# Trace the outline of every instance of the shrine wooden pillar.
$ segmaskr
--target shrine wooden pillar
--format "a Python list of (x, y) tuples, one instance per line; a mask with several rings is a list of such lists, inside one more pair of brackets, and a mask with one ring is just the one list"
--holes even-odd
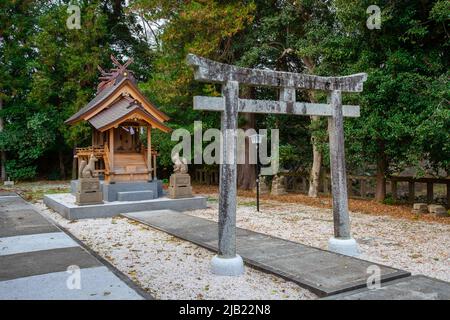
[(109, 182), (113, 182), (114, 166), (114, 128), (111, 128), (109, 131), (109, 163), (110, 169), (109, 167), (110, 175)]
[(147, 158), (148, 176), (148, 181), (152, 181), (153, 180), (152, 175), (152, 157), (151, 138), (151, 126), (147, 126)]

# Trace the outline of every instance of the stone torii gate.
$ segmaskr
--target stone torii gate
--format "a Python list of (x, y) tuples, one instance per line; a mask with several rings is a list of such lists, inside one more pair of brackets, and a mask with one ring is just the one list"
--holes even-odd
[[(212, 272), (221, 275), (237, 275), (242, 274), (244, 270), (242, 258), (236, 254), (236, 204), (237, 188), (236, 184), (237, 170), (236, 162), (237, 138), (237, 126), (238, 112), (284, 114), (311, 116), (327, 116), (330, 148), (331, 177), (333, 204), (334, 236), (329, 241), (329, 250), (348, 255), (358, 255), (358, 247), (356, 241), (351, 237), (348, 207), (344, 144), (343, 117), (360, 117), (359, 106), (352, 106), (342, 105), (341, 92), (361, 92), (363, 88), (363, 83), (367, 78), (367, 74), (363, 73), (341, 77), (325, 77), (303, 74), (266, 70), (243, 68), (216, 62), (190, 53), (187, 57), (188, 64), (194, 67), (194, 76), (197, 81), (213, 83), (220, 83), (222, 87), (222, 97), (214, 97), (198, 96), (194, 97), (194, 109), (198, 110), (221, 111), (222, 146), (221, 153), (219, 199), (219, 218), (218, 229), (219, 235), (218, 254), (212, 260)], [(279, 101), (239, 99), (239, 84), (251, 86), (274, 87), (280, 90)], [(296, 89), (310, 89), (328, 91), (328, 104), (296, 102)]]

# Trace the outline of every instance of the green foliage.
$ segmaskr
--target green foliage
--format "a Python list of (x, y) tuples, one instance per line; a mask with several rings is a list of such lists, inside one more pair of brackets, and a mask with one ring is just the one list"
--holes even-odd
[[(145, 42), (138, 37), (141, 32), (133, 15), (126, 16), (121, 9), (122, 4), (118, 7), (110, 7), (106, 1), (69, 1), (81, 8), (81, 29), (68, 29), (66, 25), (68, 1), (14, 1), (5, 3), (0, 6), (1, 28), (0, 34), (5, 40), (0, 46), (0, 75), (4, 81), (0, 81), (0, 97), (3, 101), (3, 109), (0, 114), (5, 124), (4, 131), (0, 133), (0, 145), (10, 159), (7, 172), (9, 176), (23, 178), (35, 176), (38, 163), (45, 154), (59, 152), (64, 159), (60, 159), (59, 164), (71, 163), (71, 148), (76, 145), (82, 145), (90, 140), (91, 130), (86, 123), (71, 127), (67, 126), (64, 121), (93, 98), (98, 80), (97, 65), (108, 66), (110, 53), (131, 55), (135, 59), (137, 68), (149, 72), (143, 65), (148, 65), (152, 57)], [(65, 172), (65, 167), (59, 167), (61, 179)], [(141, 75), (145, 79), (149, 74), (142, 71)], [(116, 4), (124, 1), (115, 1)]]
[[(124, 0), (49, 1), (4, 1), (0, 7), (0, 96), (3, 107), (0, 116), (4, 121), (4, 130), (0, 134), (0, 149), (6, 150), (8, 158), (7, 170), (12, 179), (23, 179), (35, 177), (44, 160), (58, 151), (65, 155), (62, 164), (71, 162), (71, 148), (89, 143), (91, 129), (85, 122), (69, 128), (63, 121), (87, 103), (94, 95), (98, 79), (97, 65), (109, 66), (109, 56), (112, 52), (120, 58), (134, 57), (133, 67), (146, 96), (171, 117), (169, 124), (173, 129), (184, 127), (193, 135), (193, 121), (202, 119), (204, 130), (219, 126), (219, 113), (192, 111), (192, 96), (197, 95), (220, 95), (220, 86), (193, 81), (192, 69), (185, 64), (186, 54), (190, 52), (223, 62), (249, 67), (327, 75), (344, 75), (361, 72), (369, 73), (362, 94), (348, 94), (343, 97), (346, 104), (360, 104), (361, 118), (345, 120), (347, 165), (351, 171), (365, 171), (378, 161), (388, 161), (388, 173), (412, 166), (422, 169), (450, 169), (450, 132), (448, 36), (449, 2), (444, 0), (406, 1), (337, 0), (333, 1), (311, 0), (180, 1), (170, 0), (132, 0), (127, 7)], [(312, 140), (324, 156), (323, 163), (327, 164), (327, 125), (325, 119), (314, 121), (306, 117), (256, 115), (256, 127), (280, 129), (281, 165), (294, 170), (308, 168), (312, 159)], [(159, 150), (159, 166), (171, 167), (170, 151), (177, 142), (170, 141), (170, 135), (154, 131), (152, 142)], [(67, 9), (68, 2), (81, 6), (82, 28), (78, 30), (66, 29)], [(380, 5), (382, 22), (380, 31), (366, 28), (367, 7), (373, 4)], [(278, 91), (262, 88), (242, 88), (242, 94), (258, 99), (276, 99)], [(325, 93), (297, 90), (297, 101), (326, 102)], [(61, 176), (61, 170), (52, 169), (54, 177)], [(240, 119), (241, 126), (248, 119)]]
[[(351, 34), (353, 45), (348, 48), (356, 54), (354, 64), (343, 64), (350, 73), (364, 71), (369, 75), (361, 97), (361, 117), (347, 122), (346, 133), (350, 164), (358, 166), (364, 163), (373, 163), (383, 155), (386, 157), (390, 171), (399, 171), (408, 166), (443, 168), (449, 170), (448, 161), (450, 155), (448, 145), (449, 132), (448, 127), (448, 59), (445, 60), (448, 35), (445, 31), (445, 27), (438, 23), (442, 4), (438, 1), (412, 2), (384, 2), (378, 3), (382, 10), (382, 25), (380, 31), (367, 29), (363, 23), (354, 23), (361, 20), (361, 11), (354, 9), (366, 7), (367, 1), (336, 1), (339, 22)], [(354, 101), (354, 97), (346, 97), (350, 101)]]
[(389, 196), (387, 197), (383, 200), (383, 202), (384, 204), (389, 205), (393, 205), (395, 204), (395, 200), (391, 197)]
[(17, 160), (10, 160), (6, 162), (6, 169), (8, 173), (8, 177), (12, 180), (15, 181), (26, 180), (35, 178), (37, 173), (36, 168), (36, 166), (30, 166), (26, 164), (28, 163), (20, 163), (19, 164)]

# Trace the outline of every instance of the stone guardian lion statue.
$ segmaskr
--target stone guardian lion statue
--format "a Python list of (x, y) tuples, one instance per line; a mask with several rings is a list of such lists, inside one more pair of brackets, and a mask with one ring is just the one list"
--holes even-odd
[(180, 173), (183, 174), (187, 174), (188, 172), (188, 167), (186, 158), (182, 157), (180, 159), (179, 153), (177, 153), (172, 156), (172, 160), (174, 164), (173, 166), (174, 172), (174, 174)]
[(82, 160), (79, 167), (79, 178), (94, 178), (95, 176), (95, 164), (98, 160), (94, 155), (95, 154), (91, 154), (89, 161), (87, 164), (86, 160)]

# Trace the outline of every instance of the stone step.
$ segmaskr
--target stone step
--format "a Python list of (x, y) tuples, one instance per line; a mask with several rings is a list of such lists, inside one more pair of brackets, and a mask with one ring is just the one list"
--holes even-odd
[(118, 197), (118, 201), (132, 201), (149, 200), (154, 199), (154, 192), (150, 190), (146, 190), (144, 191), (133, 191), (119, 192), (117, 193)]

